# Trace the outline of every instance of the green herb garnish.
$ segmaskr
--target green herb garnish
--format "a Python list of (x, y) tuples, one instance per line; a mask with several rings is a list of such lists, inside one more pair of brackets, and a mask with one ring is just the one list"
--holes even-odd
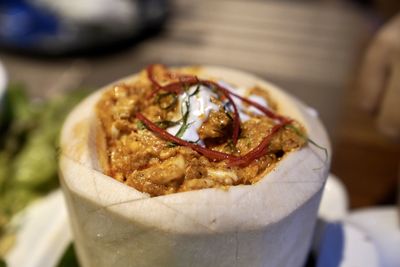
[[(195, 95), (200, 91), (200, 85), (198, 85), (194, 91), (190, 95), (188, 92), (189, 89), (186, 85), (184, 89), (187, 95), (187, 97), (181, 107), (182, 118), (180, 120), (176, 121), (168, 121), (168, 120), (157, 122), (156, 123), (159, 127), (165, 129), (179, 124), (182, 123), (181, 127), (179, 129), (175, 135), (177, 137), (181, 138), (185, 132), (190, 126), (193, 123), (188, 123), (188, 121), (190, 110), (190, 98)], [(177, 101), (178, 98), (176, 94), (172, 93), (166, 93), (164, 94), (160, 94), (158, 97), (157, 101), (162, 109), (168, 109), (174, 105)], [(162, 106), (162, 99), (168, 97), (170, 97), (173, 96), (173, 99), (169, 100), (170, 104), (168, 105)]]
[(325, 160), (329, 159), (328, 158), (328, 152), (327, 148), (324, 147), (318, 144), (307, 136), (299, 129), (293, 125), (291, 124), (289, 124), (285, 126), (285, 127), (292, 130), (299, 136), (311, 144), (320, 149), (324, 151), (325, 156)]
[(184, 124), (186, 123), (184, 123), (179, 130), (175, 136), (181, 138), (186, 130), (188, 129), (193, 122), (189, 123)]
[(181, 121), (182, 120), (174, 121), (165, 120), (163, 121), (155, 122), (155, 124), (161, 128), (165, 129), (171, 127), (178, 125)]
[[(176, 134), (174, 135), (177, 137), (181, 138), (183, 135), (185, 131), (186, 131), (190, 124), (188, 124), (188, 120), (190, 109), (190, 94), (185, 101), (184, 104), (186, 108), (185, 112), (183, 113), (182, 118), (181, 120), (182, 124), (180, 128)], [(182, 104), (181, 110), (183, 111), (184, 107)]]
[(189, 94), (189, 97), (191, 97), (198, 94), (200, 90), (200, 85), (197, 85), (196, 89), (195, 90), (192, 94)]
[(145, 125), (142, 121), (138, 120), (136, 124), (137, 129), (142, 130), (146, 129), (146, 126)]
[(173, 142), (167, 142), (167, 147), (172, 148), (172, 147), (176, 147), (178, 145)]
[(201, 139), (199, 138), (195, 141), (187, 141), (190, 143), (194, 144), (198, 144), (199, 143)]

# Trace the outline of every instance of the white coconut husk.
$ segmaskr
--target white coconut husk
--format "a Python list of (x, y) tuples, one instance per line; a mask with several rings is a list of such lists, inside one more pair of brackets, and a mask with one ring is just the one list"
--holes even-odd
[[(324, 151), (310, 144), (297, 151), (290, 153), (256, 184), (233, 186), (229, 190), (215, 189), (206, 189), (173, 194), (156, 197), (151, 197), (111, 178), (101, 172), (101, 160), (97, 155), (98, 148), (103, 145), (101, 132), (97, 130), (97, 120), (94, 108), (103, 91), (111, 86), (106, 86), (83, 101), (69, 116), (62, 130), (60, 164), (61, 182), (67, 201), (78, 255), (82, 266), (124, 266), (153, 267), (158, 266), (185, 267), (280, 266), (294, 267), (303, 265), (308, 253), (321, 195), (328, 172), (330, 157), (326, 158)], [(199, 77), (212, 77), (246, 88), (256, 85), (266, 88), (278, 104), (279, 112), (294, 118), (304, 125), (311, 139), (331, 152), (328, 137), (315, 112), (273, 85), (251, 75), (230, 69), (213, 67), (202, 67)], [(136, 75), (120, 80), (128, 83), (136, 79)]]

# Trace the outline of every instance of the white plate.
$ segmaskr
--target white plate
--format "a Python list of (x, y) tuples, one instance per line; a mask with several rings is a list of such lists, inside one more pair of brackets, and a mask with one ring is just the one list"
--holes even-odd
[(379, 207), (363, 209), (353, 212), (346, 218), (346, 221), (358, 227), (364, 231), (369, 235), (376, 245), (380, 256), (382, 267), (400, 267), (400, 226), (399, 215), (396, 207), (392, 206), (390, 207)]
[(348, 196), (345, 187), (341, 181), (334, 175), (330, 174), (326, 182), (318, 213), (318, 217), (326, 221), (335, 221), (343, 219), (348, 214), (349, 204)]
[(33, 203), (24, 211), (14, 218), (12, 223), (17, 224), (19, 230), (17, 233), (15, 244), (5, 258), (8, 267), (51, 267), (55, 266), (72, 240), (71, 230), (70, 230), (67, 211), (61, 190), (57, 190), (46, 197)]
[(327, 224), (321, 241), (317, 258), (317, 267), (380, 267), (379, 260), (379, 256), (375, 244), (365, 232), (350, 224), (341, 222)]
[(348, 216), (348, 198), (346, 190), (341, 181), (335, 176), (331, 174), (328, 178), (321, 201), (318, 217), (318, 221), (315, 234), (313, 249), (317, 256), (317, 267), (379, 267), (379, 257), (377, 249), (375, 245), (371, 240), (367, 233), (353, 225), (342, 221)]

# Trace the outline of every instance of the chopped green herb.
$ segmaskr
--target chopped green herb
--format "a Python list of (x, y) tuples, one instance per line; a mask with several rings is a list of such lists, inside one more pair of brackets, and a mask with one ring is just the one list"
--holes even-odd
[(181, 138), (185, 132), (190, 126), (193, 122), (189, 123), (187, 121), (189, 116), (190, 110), (190, 98), (198, 93), (200, 89), (200, 85), (198, 85), (195, 90), (192, 94), (187, 94), (187, 97), (183, 104), (182, 103), (181, 112), (184, 110), (185, 110), (182, 115), (180, 122), (182, 122), (182, 124), (180, 128), (176, 134), (174, 135), (177, 137)]
[(139, 130), (143, 130), (147, 128), (146, 127), (144, 123), (142, 121), (138, 120), (136, 124), (136, 126)]
[[(181, 138), (186, 130), (187, 130), (188, 126), (187, 120), (188, 120), (190, 109), (190, 96), (188, 96), (184, 103), (186, 109), (182, 115), (182, 119), (181, 120), (182, 124), (180, 128), (176, 134), (174, 135), (177, 137)], [(184, 109), (184, 106), (181, 107), (181, 113)]]
[(237, 151), (237, 149), (235, 145), (236, 144), (234, 144), (232, 139), (231, 139), (227, 140), (227, 142), (226, 147), (230, 149), (232, 151)]
[(225, 109), (225, 113), (232, 122), (233, 120), (233, 118), (230, 112), (227, 112)]
[(199, 138), (195, 141), (188, 141), (189, 143), (198, 144), (199, 143), (201, 139)]
[(190, 86), (189, 85), (184, 83), (183, 85), (182, 83), (183, 89), (183, 91), (186, 92), (189, 90)]
[(309, 138), (307, 138), (307, 141), (314, 145), (316, 147), (324, 151), (325, 155), (326, 160), (328, 157), (328, 152), (327, 148), (321, 146), (311, 139)]
[(167, 142), (167, 147), (171, 147), (170, 148), (178, 146), (173, 142)]
[(200, 85), (197, 85), (196, 89), (195, 90), (192, 94), (189, 95), (189, 97), (191, 97), (198, 94), (200, 90)]
[(291, 124), (289, 124), (285, 126), (285, 127), (294, 131), (297, 135), (301, 137), (311, 144), (320, 149), (324, 151), (325, 157), (327, 161), (328, 158), (328, 152), (327, 148), (323, 147), (322, 146), (318, 144), (307, 136), (299, 129), (293, 125)]
[(181, 138), (186, 130), (189, 128), (192, 123), (193, 125), (193, 122), (189, 123), (183, 124), (175, 136)]
[(164, 120), (165, 121), (161, 121), (154, 123), (161, 128), (165, 129), (171, 127), (178, 125), (181, 121), (181, 120), (176, 121), (172, 121)]

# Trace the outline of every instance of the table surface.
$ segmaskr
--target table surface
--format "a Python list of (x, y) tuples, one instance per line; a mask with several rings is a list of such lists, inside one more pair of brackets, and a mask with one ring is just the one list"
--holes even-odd
[(130, 47), (117, 52), (95, 57), (45, 58), (29, 57), (0, 51), (0, 57), (7, 69), (11, 81), (25, 83), (32, 97), (46, 97), (82, 86), (96, 88), (124, 76), (138, 71), (149, 63), (160, 62), (168, 64), (199, 64), (222, 65), (249, 71), (276, 83), (318, 110), (331, 136), (333, 148), (332, 172), (341, 178), (349, 191), (351, 207), (355, 208), (364, 206), (388, 204), (394, 204), (399, 174), (400, 144), (386, 138), (377, 131), (374, 125), (374, 118), (356, 107), (358, 97), (354, 80), (358, 60), (365, 43), (368, 23), (359, 11), (346, 7), (321, 4), (232, 0), (228, 1), (189, 1), (177, 0), (172, 2), (173, 12), (163, 31), (154, 36), (141, 40)]

